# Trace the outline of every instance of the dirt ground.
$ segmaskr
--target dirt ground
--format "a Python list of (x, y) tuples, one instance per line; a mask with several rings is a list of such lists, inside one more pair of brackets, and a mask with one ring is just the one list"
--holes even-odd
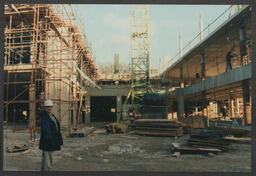
[[(133, 132), (122, 134), (107, 134), (103, 133), (103, 128), (97, 127), (98, 130), (94, 136), (72, 138), (68, 137), (66, 133), (63, 134), (64, 144), (61, 151), (54, 152), (55, 167), (51, 170), (56, 171), (156, 171), (179, 172), (251, 172), (251, 144), (232, 143), (232, 150), (228, 152), (223, 152), (212, 156), (200, 154), (182, 154), (181, 157), (173, 157), (171, 147), (172, 142), (179, 142), (184, 141), (190, 136), (186, 135), (177, 139), (166, 137), (155, 137), (135, 135)], [(40, 171), (41, 154), (41, 150), (38, 149), (38, 142), (34, 144), (30, 143), (31, 147), (32, 148), (24, 152), (14, 153), (8, 153), (6, 150), (7, 147), (12, 147), (15, 145), (29, 144), (30, 140), (30, 133), (26, 130), (15, 132), (9, 129), (4, 129), (4, 159), (4, 171)], [(40, 134), (38, 132), (36, 138), (39, 138)]]

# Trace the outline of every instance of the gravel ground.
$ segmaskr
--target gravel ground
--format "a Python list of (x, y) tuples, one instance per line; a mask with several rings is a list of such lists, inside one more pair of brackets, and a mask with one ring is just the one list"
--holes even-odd
[[(157, 137), (141, 136), (130, 133), (120, 134), (105, 134), (99, 133), (94, 136), (89, 136), (81, 138), (73, 138), (67, 137), (64, 132), (64, 145), (60, 151), (54, 153), (54, 157), (55, 165), (52, 171), (156, 171), (179, 172), (251, 172), (251, 144), (244, 144), (232, 143), (232, 150), (228, 152), (223, 152), (213, 156), (198, 154), (184, 154), (179, 157), (173, 157), (172, 155), (171, 146), (172, 142), (180, 142), (184, 141), (189, 137), (186, 135), (177, 139), (166, 137)], [(39, 171), (41, 159), (41, 150), (38, 149), (38, 142), (34, 143), (30, 143), (30, 135), (28, 131), (21, 131), (13, 133), (12, 131), (8, 129), (4, 131), (4, 159), (4, 171)], [(28, 151), (16, 153), (10, 153), (6, 152), (6, 148), (16, 145), (21, 145), (23, 144), (30, 144), (31, 148)], [(38, 139), (39, 135), (37, 132), (36, 136)]]

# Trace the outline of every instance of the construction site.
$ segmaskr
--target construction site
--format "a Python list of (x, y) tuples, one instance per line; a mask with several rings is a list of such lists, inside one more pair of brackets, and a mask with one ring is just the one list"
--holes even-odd
[[(3, 163), (4, 171), (40, 171), (42, 152), (38, 147), (41, 127), (39, 114), (43, 109), (43, 102), (49, 99), (53, 100), (53, 112), (59, 121), (63, 140), (62, 150), (54, 152), (54, 166), (51, 171), (129, 171), (200, 172), (251, 172), (251, 99), (252, 92), (251, 71), (252, 52), (251, 48), (252, 40), (252, 32), (251, 17), (252, 9), (250, 5), (231, 5), (222, 15), (227, 18), (205, 37), (200, 15), (200, 33), (187, 45), (183, 46), (180, 38), (179, 49), (176, 55), (167, 61), (163, 68), (150, 68), (150, 60), (156, 58), (149, 58), (149, 38), (148, 15), (150, 11), (148, 5), (131, 5), (130, 10), (130, 59), (130, 64), (119, 64), (119, 53), (113, 53), (113, 65), (98, 65), (86, 36), (86, 32), (80, 23), (71, 5), (63, 4), (10, 4), (5, 6), (4, 51), (4, 118)], [(227, 62), (228, 53), (233, 57)]]

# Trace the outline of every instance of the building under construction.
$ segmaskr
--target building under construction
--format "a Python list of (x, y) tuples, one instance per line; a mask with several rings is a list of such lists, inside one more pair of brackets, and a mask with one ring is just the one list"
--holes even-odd
[[(63, 149), (59, 154), (55, 170), (89, 171), (93, 170), (102, 171), (151, 171), (217, 171), (250, 171), (251, 134), (252, 84), (251, 77), (252, 59), (252, 30), (251, 19), (252, 7), (248, 5), (231, 6), (211, 23), (212, 26), (219, 18), (226, 17), (213, 31), (204, 37), (203, 33), (208, 28), (202, 29), (202, 14), (200, 20), (201, 31), (188, 45), (182, 46), (181, 32), (179, 36), (180, 42), (180, 48), (178, 54), (167, 61), (165, 56), (164, 69), (149, 68), (149, 64), (148, 5), (131, 6), (130, 65), (119, 64), (119, 53), (113, 53), (113, 64), (97, 66), (84, 31), (73, 12), (72, 5), (57, 5), (37, 4), (33, 5), (19, 4), (5, 5), (4, 78), (4, 119), (5, 147), (15, 146), (4, 153), (7, 170), (24, 168), (34, 170), (42, 159), (37, 144), (40, 131), (40, 120), (38, 116), (43, 107), (42, 103), (47, 99), (54, 100), (53, 112), (59, 120), (64, 142)], [(19, 148), (16, 143), (26, 141), (30, 146), (23, 145)], [(203, 154), (203, 157), (185, 156), (185, 154)], [(14, 155), (10, 154), (21, 151), (25, 153)], [(183, 158), (178, 160), (169, 157), (181, 158), (181, 153)], [(236, 8), (236, 12), (232, 14), (232, 9)], [(227, 61), (229, 56), (231, 60)]]
[[(83, 31), (80, 27), (75, 18), (71, 6), (63, 5), (12, 5), (5, 5), (5, 16), (6, 20), (5, 31), (4, 83), (4, 88), (5, 92), (4, 103), (5, 103), (4, 110), (5, 115), (4, 120), (6, 127), (12, 124), (13, 129), (28, 127), (34, 132), (36, 130), (38, 119), (37, 115), (42, 103), (45, 99), (52, 99), (54, 102), (54, 108), (53, 112), (57, 115), (63, 128), (70, 127), (70, 122), (75, 124), (79, 117), (78, 109), (85, 109), (83, 105), (83, 97), (80, 90), (84, 87), (94, 86), (90, 83), (97, 79), (98, 74), (96, 66), (92, 57), (90, 48), (87, 44), (86, 38)], [(80, 73), (81, 71), (89, 77), (85, 77)], [(24, 121), (25, 125), (21, 125)]]

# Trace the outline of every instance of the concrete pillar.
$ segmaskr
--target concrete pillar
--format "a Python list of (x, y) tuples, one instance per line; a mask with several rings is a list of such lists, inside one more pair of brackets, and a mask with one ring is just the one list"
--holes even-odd
[(121, 114), (122, 100), (122, 96), (117, 96), (116, 99), (117, 97), (117, 102), (116, 113), (117, 111), (116, 115), (117, 119)]
[(242, 81), (243, 93), (243, 104), (244, 118), (244, 122), (245, 126), (247, 124), (251, 124), (251, 112), (250, 97), (249, 86), (249, 82), (248, 80), (244, 80)]
[(35, 107), (36, 109), (34, 102), (35, 104), (35, 86), (34, 84), (30, 84), (29, 89), (29, 106), (30, 110), (29, 123), (29, 128), (32, 132), (34, 130), (35, 126), (35, 114), (36, 110)]
[(244, 65), (248, 62), (243, 59), (245, 59), (244, 56), (246, 56), (247, 53), (246, 48), (246, 27), (245, 22), (244, 20), (242, 26), (239, 30), (240, 38), (239, 47), (240, 51), (241, 65)]
[(203, 109), (203, 116), (209, 117), (208, 116), (208, 111), (207, 107)]
[(203, 52), (201, 55), (201, 76), (202, 74), (201, 79), (204, 80), (206, 79), (205, 70), (205, 56)]
[(183, 88), (184, 88), (184, 84), (183, 73), (183, 66), (181, 66), (180, 69), (180, 87)]
[(184, 118), (184, 111), (185, 113), (184, 108), (184, 96), (183, 95), (179, 95), (178, 98), (178, 119)]
[(203, 114), (204, 116), (208, 116), (207, 109), (207, 102), (206, 91), (203, 91), (202, 94), (202, 98), (203, 102), (202, 107), (203, 105)]
[(72, 114), (73, 112), (72, 118), (73, 116), (73, 122), (72, 123), (73, 127), (77, 128), (77, 105), (74, 101), (73, 103), (73, 109)]
[(89, 120), (91, 119), (90, 114), (90, 96), (86, 96), (85, 99), (85, 124), (86, 126), (90, 126), (91, 121)]
[(236, 108), (237, 116), (239, 116), (240, 112), (239, 98), (236, 98)]
[(222, 103), (221, 101), (217, 101), (217, 112), (218, 116), (221, 115), (221, 111)]
[(218, 115), (218, 106), (216, 101), (214, 104), (214, 116), (217, 117)]
[(235, 116), (234, 109), (234, 100), (232, 98), (231, 103), (231, 116), (234, 117)]

